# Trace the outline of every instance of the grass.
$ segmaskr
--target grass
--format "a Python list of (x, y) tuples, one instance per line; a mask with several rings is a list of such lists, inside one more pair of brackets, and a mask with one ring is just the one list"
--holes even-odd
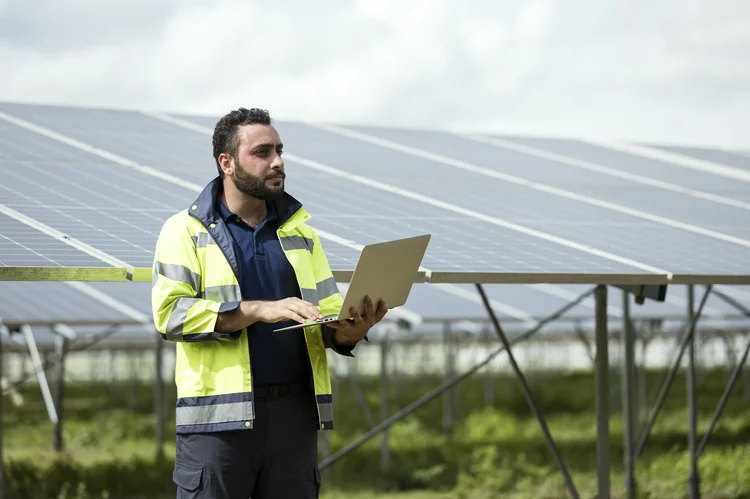
[[(389, 433), (391, 461), (389, 469), (380, 469), (381, 436), (371, 440), (324, 472), (323, 499), (423, 499), (505, 497), (568, 497), (563, 481), (539, 429), (514, 378), (499, 377), (494, 380), (494, 407), (484, 407), (482, 379), (467, 380), (456, 393), (457, 415), (450, 435), (443, 432), (443, 399), (437, 398), (392, 427)], [(87, 490), (77, 495), (69, 493), (67, 499), (99, 498), (106, 489), (110, 498), (174, 497), (171, 476), (174, 452), (173, 387), (168, 387), (168, 421), (164, 462), (154, 461), (154, 423), (151, 386), (120, 384), (88, 386), (71, 384), (66, 388), (63, 431), (66, 450), (59, 456), (52, 448), (53, 432), (37, 389), (26, 389), (24, 406), (16, 408), (4, 399), (4, 449), (10, 485), (17, 487), (19, 499), (59, 498), (64, 483), (71, 491), (84, 482)], [(552, 434), (583, 497), (596, 496), (596, 433), (593, 377), (588, 372), (547, 377), (536, 375), (528, 377)], [(700, 463), (703, 498), (729, 498), (750, 497), (750, 398), (743, 395), (744, 385), (739, 381)], [(688, 466), (686, 448), (687, 415), (684, 400), (684, 379), (678, 376), (636, 469), (641, 497), (686, 498)], [(328, 434), (331, 450), (337, 450), (369, 429), (350, 384), (338, 382), (334, 389), (336, 430)], [(611, 434), (612, 488), (614, 497), (622, 497), (623, 469), (622, 430), (616, 384), (618, 377), (613, 372)], [(704, 432), (724, 387), (725, 372), (705, 373), (699, 385), (699, 436)], [(438, 378), (392, 380), (391, 412), (403, 407), (440, 382)], [(364, 379), (361, 384), (370, 412), (379, 415), (379, 386), (376, 379)], [(650, 388), (658, 378), (659, 373), (650, 375)]]

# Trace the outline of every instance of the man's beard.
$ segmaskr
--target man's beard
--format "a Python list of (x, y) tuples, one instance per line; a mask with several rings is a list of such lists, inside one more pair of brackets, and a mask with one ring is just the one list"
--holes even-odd
[(241, 167), (235, 167), (234, 173), (231, 178), (235, 186), (238, 190), (251, 197), (265, 201), (271, 201), (280, 199), (284, 192), (284, 180), (282, 179), (280, 185), (271, 187), (265, 183), (271, 176), (278, 175), (278, 172), (274, 172), (265, 178), (258, 177), (247, 172)]

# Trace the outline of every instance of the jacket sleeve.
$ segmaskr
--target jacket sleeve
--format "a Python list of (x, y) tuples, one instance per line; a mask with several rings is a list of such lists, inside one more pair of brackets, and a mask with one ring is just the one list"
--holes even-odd
[[(312, 253), (313, 267), (315, 274), (317, 291), (320, 311), (326, 317), (334, 316), (339, 314), (343, 303), (343, 298), (336, 283), (326, 255), (317, 233), (313, 229), (313, 244)], [(344, 345), (336, 343), (334, 339), (335, 330), (324, 325), (321, 329), (321, 334), (326, 348), (330, 348), (337, 353), (346, 356), (353, 357), (352, 351), (355, 345)], [(364, 340), (369, 341), (366, 336)]]
[(173, 217), (163, 225), (157, 240), (153, 266), (151, 299), (153, 320), (156, 328), (164, 339), (179, 342), (211, 341), (216, 340), (233, 340), (239, 338), (241, 331), (230, 333), (219, 333), (214, 331), (219, 313), (236, 309), (240, 302), (218, 302), (202, 298), (202, 276), (195, 243), (185, 226)]

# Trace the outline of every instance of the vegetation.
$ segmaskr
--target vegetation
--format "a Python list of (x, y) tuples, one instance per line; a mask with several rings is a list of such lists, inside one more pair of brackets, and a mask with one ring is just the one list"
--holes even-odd
[[(390, 429), (390, 462), (386, 470), (381, 467), (381, 437), (377, 436), (324, 471), (324, 498), (477, 499), (500, 497), (569, 497), (561, 476), (515, 378), (500, 376), (494, 379), (494, 405), (485, 408), (482, 377), (469, 379), (454, 392), (456, 412), (451, 433), (443, 430), (443, 399), (438, 397)], [(155, 459), (155, 422), (152, 405), (153, 387), (129, 383), (92, 385), (67, 384), (64, 405), (64, 452), (56, 453), (53, 448), (53, 429), (36, 386), (23, 390), (24, 404), (15, 408), (8, 397), (4, 399), (4, 451), (8, 496), (20, 499), (149, 498), (174, 497), (171, 475), (174, 455), (174, 388), (167, 387), (167, 432), (163, 460)], [(533, 374), (529, 380), (556, 442), (583, 497), (596, 496), (596, 442), (594, 381), (590, 372), (564, 375)], [(750, 400), (740, 380), (700, 461), (702, 498), (750, 498)], [(686, 498), (688, 468), (684, 379), (678, 376), (636, 469), (640, 497)], [(336, 430), (327, 434), (331, 452), (337, 450), (368, 430), (367, 420), (349, 383), (339, 379), (335, 387)], [(615, 498), (623, 496), (622, 422), (619, 416), (618, 374), (613, 371), (611, 435), (612, 487)], [(699, 387), (699, 438), (704, 432), (724, 388), (726, 372), (704, 372)], [(433, 377), (391, 379), (390, 414), (411, 402), (441, 381)], [(366, 404), (377, 422), (380, 412), (380, 387), (376, 379), (360, 380)], [(648, 384), (650, 393), (656, 393), (662, 373), (651, 373)]]

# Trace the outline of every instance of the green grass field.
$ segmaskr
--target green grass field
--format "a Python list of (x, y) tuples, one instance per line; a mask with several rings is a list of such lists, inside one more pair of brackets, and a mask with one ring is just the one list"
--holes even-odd
[[(494, 407), (484, 408), (481, 377), (465, 382), (456, 393), (457, 416), (450, 436), (442, 432), (442, 401), (440, 397), (394, 426), (389, 433), (391, 460), (388, 470), (380, 469), (380, 436), (338, 461), (324, 476), (323, 497), (327, 499), (419, 499), (520, 497), (568, 497), (561, 477), (515, 378), (498, 377), (495, 381)], [(4, 403), (4, 450), (9, 496), (20, 499), (151, 498), (174, 497), (171, 476), (174, 449), (173, 412), (174, 390), (168, 386), (168, 421), (164, 461), (154, 460), (155, 421), (152, 412), (152, 387), (127, 384), (67, 385), (64, 408), (64, 452), (59, 456), (53, 449), (53, 430), (36, 387), (25, 390), (23, 407), (13, 407), (6, 396)], [(534, 375), (529, 377), (536, 397), (582, 497), (596, 496), (596, 437), (593, 376), (585, 373), (553, 376)], [(750, 498), (750, 401), (740, 380), (700, 463), (703, 498)], [(678, 377), (637, 468), (640, 497), (685, 498), (688, 469), (684, 378)], [(367, 425), (348, 383), (338, 382), (334, 390), (336, 430), (328, 435), (331, 449), (337, 450), (367, 430)], [(614, 497), (622, 497), (622, 424), (618, 412), (617, 373), (612, 374), (612, 488)], [(702, 436), (727, 380), (725, 372), (705, 373), (699, 385), (699, 432)], [(392, 379), (391, 412), (403, 407), (440, 382), (436, 379)], [(379, 387), (376, 380), (361, 380), (366, 402), (377, 420), (379, 412)], [(649, 391), (655, 395), (660, 372), (650, 376)]]

